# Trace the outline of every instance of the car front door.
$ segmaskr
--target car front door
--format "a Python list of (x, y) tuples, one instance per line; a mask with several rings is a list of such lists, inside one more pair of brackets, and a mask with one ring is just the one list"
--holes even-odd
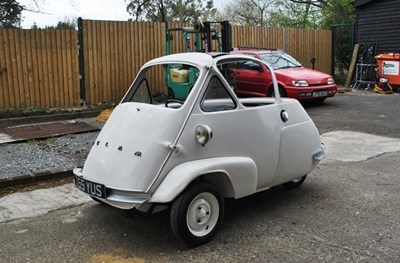
[(271, 80), (270, 73), (263, 64), (257, 62), (251, 61), (247, 61), (243, 62), (239, 62), (233, 67), (232, 71), (234, 76), (235, 82), (235, 89), (236, 93), (239, 97), (262, 96), (267, 96), (268, 87), (271, 85)]
[[(188, 155), (186, 161), (217, 157), (249, 157), (256, 163), (258, 176), (256, 189), (259, 190), (267, 188), (271, 185), (275, 176), (279, 156), (280, 134), (282, 128), (284, 124), (280, 117), (281, 112), (284, 108), (283, 104), (276, 102), (274, 98), (259, 98), (260, 102), (256, 107), (254, 104), (247, 106), (239, 101), (222, 76), (217, 71), (215, 75), (211, 75), (209, 79), (206, 83), (205, 91), (200, 95), (181, 137), (178, 144), (184, 145), (187, 152), (196, 153), (192, 156)], [(209, 143), (204, 146), (197, 144), (194, 139), (195, 129), (200, 125), (205, 125), (209, 127), (213, 135)]]

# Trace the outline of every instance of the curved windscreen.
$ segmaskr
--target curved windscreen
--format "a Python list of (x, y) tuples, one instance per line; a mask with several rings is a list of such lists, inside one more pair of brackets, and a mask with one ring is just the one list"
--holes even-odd
[(199, 75), (199, 69), (193, 66), (185, 64), (158, 64), (146, 68), (142, 70), (137, 78), (128, 91), (122, 102), (137, 102), (141, 103), (161, 105), (165, 106), (168, 101), (175, 100), (173, 103), (183, 104), (189, 95), (197, 80)]
[(270, 64), (274, 70), (282, 69), (285, 68), (289, 68), (302, 67), (302, 65), (295, 59), (291, 56), (285, 53), (281, 52), (277, 53), (273, 52), (274, 53), (264, 53), (260, 54), (260, 59)]

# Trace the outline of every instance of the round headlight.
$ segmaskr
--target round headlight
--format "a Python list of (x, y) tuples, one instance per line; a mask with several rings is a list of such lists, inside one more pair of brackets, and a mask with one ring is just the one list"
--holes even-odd
[(195, 136), (196, 142), (203, 146), (212, 138), (212, 132), (210, 128), (206, 125), (200, 125), (196, 127), (195, 132)]

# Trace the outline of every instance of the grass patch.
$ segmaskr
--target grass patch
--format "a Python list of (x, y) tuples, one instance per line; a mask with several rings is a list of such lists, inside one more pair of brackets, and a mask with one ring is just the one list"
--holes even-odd
[(52, 138), (47, 138), (45, 141), (46, 144), (54, 144), (56, 140), (56, 138), (54, 137), (50, 137)]
[(74, 134), (66, 134), (68, 135), (64, 135), (69, 139), (75, 139), (76, 137), (76, 135)]
[(29, 139), (28, 141), (27, 139), (27, 144), (30, 145), (37, 145), (38, 143), (38, 141), (34, 139)]

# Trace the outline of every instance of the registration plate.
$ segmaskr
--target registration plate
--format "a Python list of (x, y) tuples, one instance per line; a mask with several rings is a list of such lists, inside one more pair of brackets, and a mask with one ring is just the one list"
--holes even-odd
[(106, 196), (106, 189), (104, 185), (102, 184), (100, 184), (89, 181), (77, 176), (75, 176), (75, 186), (82, 191), (92, 196), (101, 198), (105, 198)]
[(319, 91), (313, 92), (313, 97), (322, 97), (327, 96), (328, 93), (325, 89), (325, 91)]

